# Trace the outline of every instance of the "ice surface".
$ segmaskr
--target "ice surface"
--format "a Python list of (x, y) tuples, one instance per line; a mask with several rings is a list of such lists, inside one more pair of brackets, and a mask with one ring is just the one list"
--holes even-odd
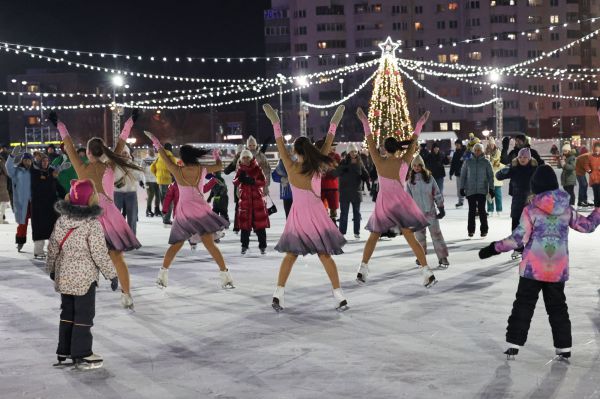
[[(270, 306), (281, 255), (272, 250), (284, 226), (283, 205), (277, 202), (279, 212), (272, 216), (272, 228), (268, 230), (269, 253), (261, 257), (255, 239), (247, 256), (240, 256), (239, 236), (229, 232), (220, 245), (237, 286), (236, 290), (220, 290), (218, 268), (201, 247), (193, 254), (186, 243), (171, 269), (168, 289), (160, 290), (154, 284), (166, 247), (169, 232), (157, 218), (145, 218), (145, 194), (140, 192), (140, 219), (137, 232), (144, 248), (125, 255), (131, 271), (135, 313), (121, 309), (118, 296), (104, 279), (98, 288), (93, 350), (105, 357), (104, 368), (85, 372), (53, 368), (58, 332), (60, 298), (44, 271), (44, 263), (32, 260), (33, 244), (29, 241), (20, 255), (13, 246), (15, 227), (12, 212), (8, 212), (9, 225), (0, 225), (0, 398), (259, 398), (264, 399), (315, 398), (600, 398), (599, 304), (598, 233), (586, 236), (570, 231), (572, 276), (566, 290), (573, 329), (574, 345), (572, 363), (550, 362), (554, 355), (551, 332), (540, 298), (527, 343), (515, 360), (507, 362), (503, 354), (506, 323), (518, 282), (517, 264), (506, 254), (481, 262), (476, 251), (490, 241), (507, 235), (510, 224), (508, 215), (490, 220), (491, 230), (487, 239), (466, 239), (466, 209), (455, 210), (454, 184), (447, 181), (446, 215), (441, 227), (450, 248), (450, 269), (436, 272), (439, 282), (431, 291), (423, 288), (414, 257), (402, 237), (378, 242), (367, 285), (359, 287), (354, 281), (367, 232), (357, 242), (350, 233), (344, 255), (335, 257), (351, 310), (336, 313), (329, 283), (316, 255), (298, 259), (286, 290), (286, 310), (277, 315)], [(363, 226), (374, 205), (366, 195), (363, 204)], [(431, 250), (428, 258), (431, 264), (438, 264)], [(510, 209), (509, 197), (505, 194), (505, 209)], [(277, 194), (278, 186), (273, 183), (272, 192)]]

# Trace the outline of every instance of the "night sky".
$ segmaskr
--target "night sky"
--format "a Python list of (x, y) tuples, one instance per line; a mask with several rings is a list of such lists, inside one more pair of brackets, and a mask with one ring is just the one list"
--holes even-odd
[[(18, 43), (88, 51), (125, 53), (145, 55), (186, 56), (230, 56), (234, 57), (259, 56), (264, 54), (263, 20), (263, 10), (270, 7), (270, 0), (162, 1), (44, 1), (0, 1), (0, 40)], [(110, 65), (111, 60), (105, 60), (101, 65), (125, 67), (130, 70), (199, 77), (252, 77), (264, 74), (264, 64), (259, 62), (227, 67), (224, 63), (203, 65), (199, 63), (188, 64), (136, 63)], [(27, 68), (48, 68), (74, 70), (65, 65), (52, 65), (47, 62), (2, 52), (0, 54), (0, 88), (6, 89), (6, 75), (24, 73)], [(153, 81), (136, 80), (131, 91), (145, 90)], [(0, 137), (7, 128), (6, 113), (0, 113)], [(100, 63), (99, 57), (82, 60), (91, 64)], [(7, 103), (6, 98), (0, 98), (1, 103)]]

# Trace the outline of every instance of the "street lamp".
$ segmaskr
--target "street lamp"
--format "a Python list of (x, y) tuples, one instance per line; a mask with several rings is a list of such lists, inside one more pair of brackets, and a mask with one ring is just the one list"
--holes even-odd
[(488, 129), (484, 129), (482, 132), (482, 135), (487, 138), (492, 132), (492, 131)]
[(283, 99), (282, 101), (283, 96), (282, 85), (284, 81), (285, 83), (286, 78), (283, 74), (279, 73), (278, 72), (277, 76), (279, 79), (279, 105), (280, 121), (280, 125), (283, 130)]
[(289, 144), (289, 141), (292, 137), (292, 135), (288, 133), (289, 134), (284, 135), (284, 138), (286, 142), (286, 144)]
[(306, 138), (306, 117), (307, 111), (305, 105), (303, 104), (302, 93), (302, 88), (308, 86), (308, 80), (306, 76), (300, 76), (296, 78), (296, 83), (299, 87), (300, 107), (299, 116), (300, 114), (300, 135)]
[(343, 98), (343, 86), (344, 80), (345, 79), (341, 78), (337, 81), (340, 83), (340, 100), (344, 99)]
[(111, 81), (113, 88), (113, 100), (111, 110), (112, 108), (113, 124), (113, 145), (115, 148), (118, 141), (120, 126), (120, 116), (122, 112), (122, 108), (117, 107), (116, 98), (116, 89), (125, 86), (125, 82), (122, 76), (118, 75), (114, 75), (111, 79)]
[(503, 131), (503, 100), (498, 94), (498, 87), (497, 83), (499, 83), (501, 79), (501, 74), (497, 70), (493, 70), (489, 75), (489, 80), (494, 84), (491, 86), (494, 91), (494, 97), (496, 100), (495, 106), (496, 128), (496, 139), (502, 139)]

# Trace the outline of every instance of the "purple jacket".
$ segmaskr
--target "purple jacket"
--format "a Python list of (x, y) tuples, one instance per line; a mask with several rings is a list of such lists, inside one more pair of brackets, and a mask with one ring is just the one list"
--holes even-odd
[(563, 282), (569, 279), (568, 233), (569, 227), (580, 232), (587, 233), (593, 232), (600, 223), (600, 208), (596, 208), (589, 216), (585, 217), (577, 213), (569, 204), (569, 193), (559, 189), (536, 195), (522, 213), (519, 225), (509, 237), (495, 243), (495, 249), (499, 252), (506, 252), (524, 246), (523, 258), (520, 264), (520, 277), (546, 282)]

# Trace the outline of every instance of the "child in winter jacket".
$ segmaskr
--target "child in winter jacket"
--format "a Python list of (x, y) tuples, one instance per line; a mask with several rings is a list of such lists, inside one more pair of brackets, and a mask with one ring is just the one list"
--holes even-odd
[[(441, 231), (438, 220), (443, 218), (445, 215), (443, 195), (437, 185), (436, 181), (426, 167), (421, 156), (417, 155), (412, 162), (412, 168), (409, 174), (409, 180), (407, 184), (407, 191), (412, 197), (427, 219), (429, 223), (428, 227), (436, 254), (437, 255), (440, 269), (449, 267), (448, 256), (448, 249)], [(426, 233), (425, 228), (415, 232), (415, 236), (425, 251), (427, 253)], [(436, 205), (438, 210), (436, 214)]]
[(556, 354), (564, 358), (570, 357), (572, 343), (571, 328), (564, 291), (565, 283), (569, 277), (568, 234), (569, 228), (585, 233), (593, 232), (600, 223), (600, 208), (596, 208), (589, 216), (585, 217), (578, 214), (570, 205), (570, 197), (568, 193), (559, 189), (558, 182), (553, 169), (546, 164), (538, 167), (532, 178), (531, 185), (534, 196), (531, 202), (523, 211), (519, 225), (510, 236), (503, 240), (493, 243), (479, 251), (479, 257), (483, 259), (524, 246), (523, 258), (519, 266), (520, 278), (512, 313), (508, 320), (506, 339), (509, 346), (505, 354), (513, 357), (525, 343), (539, 293), (542, 292), (552, 331)]
[(212, 211), (221, 216), (229, 222), (228, 211), (228, 193), (227, 186), (220, 172), (216, 172), (213, 176), (214, 176), (211, 182), (214, 182), (210, 190), (210, 194), (208, 198), (207, 202), (213, 201), (213, 206)]
[(117, 274), (109, 255), (102, 227), (97, 217), (102, 213), (102, 209), (98, 204), (98, 197), (92, 180), (84, 180), (72, 180), (70, 191), (63, 201), (57, 202), (55, 209), (61, 215), (56, 222), (48, 246), (47, 268), (51, 278), (55, 283), (55, 290), (61, 294), (61, 310), (57, 354), (59, 365), (70, 357), (78, 368), (87, 369), (101, 367), (103, 358), (93, 353), (91, 329), (95, 312), (95, 293), (100, 271), (111, 283), (112, 291), (118, 290)]

